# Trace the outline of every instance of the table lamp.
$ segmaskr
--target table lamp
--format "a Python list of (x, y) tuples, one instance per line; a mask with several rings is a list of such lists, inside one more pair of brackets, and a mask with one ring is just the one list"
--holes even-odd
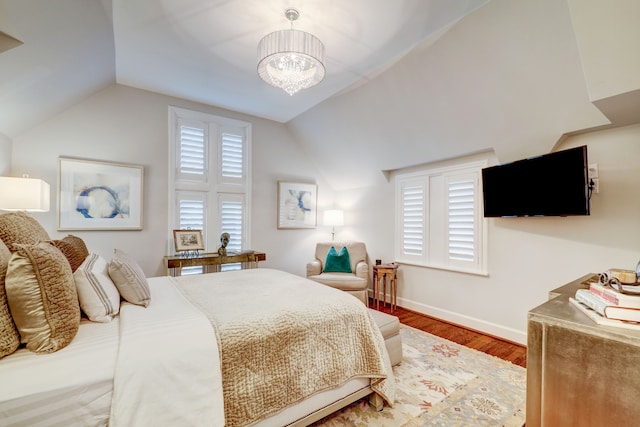
[(50, 185), (41, 179), (30, 178), (27, 176), (22, 178), (14, 177), (0, 177), (0, 210), (11, 211), (46, 212), (50, 209)]
[(334, 240), (335, 232), (335, 226), (340, 226), (344, 225), (344, 212), (341, 210), (325, 210), (323, 220), (324, 225), (332, 225), (332, 241)]

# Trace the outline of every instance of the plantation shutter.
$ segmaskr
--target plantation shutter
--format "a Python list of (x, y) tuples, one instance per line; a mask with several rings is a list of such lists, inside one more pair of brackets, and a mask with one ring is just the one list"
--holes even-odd
[(219, 183), (224, 184), (242, 184), (245, 182), (246, 168), (246, 156), (244, 152), (245, 146), (245, 139), (243, 129), (224, 126), (220, 134), (218, 178)]
[(403, 255), (410, 256), (423, 256), (425, 248), (425, 197), (426, 189), (423, 181), (415, 181), (403, 183), (401, 193), (402, 202), (401, 206), (402, 212), (401, 216), (402, 220), (402, 241), (401, 246)]
[(471, 180), (464, 181), (450, 181), (448, 184), (448, 256), (450, 260), (455, 260), (469, 262), (474, 262), (476, 254), (475, 239), (475, 231), (476, 227), (475, 220), (475, 207), (476, 191), (475, 182)]
[(205, 233), (206, 226), (207, 204), (207, 197), (205, 192), (196, 192), (178, 191), (177, 195), (178, 229), (186, 229), (201, 230)]
[(177, 145), (178, 151), (176, 157), (177, 163), (177, 168), (176, 179), (183, 180), (203, 182), (207, 182), (207, 167), (208, 149), (207, 145), (208, 135), (207, 127), (205, 123), (190, 122), (183, 120), (179, 120), (178, 125), (179, 129), (179, 140)]
[(231, 200), (227, 197), (221, 196), (220, 208), (221, 222), (221, 230), (230, 234), (231, 238), (229, 243), (226, 249), (233, 251), (239, 251), (243, 250), (245, 212), (243, 200)]

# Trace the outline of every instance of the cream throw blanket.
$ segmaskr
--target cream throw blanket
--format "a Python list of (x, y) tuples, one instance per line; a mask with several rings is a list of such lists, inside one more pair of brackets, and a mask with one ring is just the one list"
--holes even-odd
[(372, 377), (372, 388), (390, 404), (394, 399), (395, 383), (382, 335), (363, 304), (351, 295), (283, 271), (262, 268), (175, 278), (179, 288), (190, 301), (207, 315), (217, 332), (221, 358), (226, 426), (240, 426), (249, 425), (323, 390), (331, 389), (355, 377)]

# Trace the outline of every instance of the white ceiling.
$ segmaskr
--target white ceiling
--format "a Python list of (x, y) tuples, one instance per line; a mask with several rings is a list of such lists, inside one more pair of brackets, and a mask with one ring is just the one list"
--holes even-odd
[[(485, 4), (487, 0), (141, 0), (0, 0), (0, 30), (20, 39), (25, 44), (0, 54), (0, 133), (13, 137), (54, 113), (114, 82), (221, 107), (281, 122), (286, 122), (330, 97), (362, 84), (393, 64), (413, 48), (428, 42), (461, 18)], [(290, 27), (283, 11), (291, 6), (297, 8), (302, 15), (293, 28), (313, 33), (325, 43), (327, 75), (322, 83), (292, 96), (259, 80), (256, 70), (256, 51), (259, 40), (268, 33)]]

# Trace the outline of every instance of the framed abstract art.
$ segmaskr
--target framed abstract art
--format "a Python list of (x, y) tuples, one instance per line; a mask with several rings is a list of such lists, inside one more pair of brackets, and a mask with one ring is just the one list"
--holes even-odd
[(143, 226), (143, 182), (144, 170), (143, 166), (99, 161), (68, 158), (58, 158), (58, 230), (141, 230)]
[(316, 207), (317, 199), (317, 185), (313, 184), (286, 182), (278, 181), (278, 229), (285, 229), (308, 228), (316, 228), (317, 211)]

